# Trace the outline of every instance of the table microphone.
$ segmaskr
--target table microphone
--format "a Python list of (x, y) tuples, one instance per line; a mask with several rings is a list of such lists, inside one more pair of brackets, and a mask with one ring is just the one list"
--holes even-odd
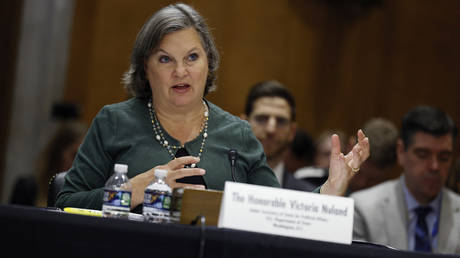
[(228, 151), (228, 155), (230, 162), (231, 166), (232, 178), (234, 182), (237, 182), (235, 178), (235, 169), (236, 159), (238, 158), (238, 154), (237, 150), (233, 149), (231, 149)]

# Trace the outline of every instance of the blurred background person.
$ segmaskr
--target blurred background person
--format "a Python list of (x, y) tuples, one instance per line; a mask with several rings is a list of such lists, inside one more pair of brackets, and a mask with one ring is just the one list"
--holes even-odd
[(331, 137), (333, 134), (337, 134), (340, 140), (341, 152), (344, 153), (348, 152), (350, 150), (349, 146), (346, 141), (347, 138), (345, 133), (341, 130), (337, 129), (328, 129), (319, 134), (319, 136), (315, 139), (314, 143), (315, 153), (314, 151), (313, 165), (308, 166), (297, 169), (294, 173), (295, 177), (304, 181), (311, 185), (318, 186), (322, 185), (328, 178), (329, 162), (331, 155)]
[(248, 95), (245, 107), (245, 114), (241, 114), (241, 118), (248, 121), (256, 138), (262, 143), (267, 158), (267, 162), (274, 172), (280, 184), (284, 188), (298, 190), (311, 191), (317, 187), (297, 179), (292, 175), (293, 171), (289, 171), (284, 162), (295, 136), (297, 126), (295, 120), (296, 107), (294, 98), (288, 90), (282, 84), (277, 81), (262, 81), (252, 86)]
[(284, 161), (286, 169), (292, 173), (303, 167), (307, 167), (312, 166), (315, 154), (315, 147), (313, 138), (303, 129), (297, 126), (296, 132), (294, 138), (287, 151)]
[(341, 140), (341, 150), (344, 154), (348, 149), (348, 145), (346, 141), (347, 137), (343, 131), (339, 129), (328, 129), (319, 134), (315, 141), (316, 155), (315, 153), (314, 163), (315, 167), (322, 168), (327, 170), (329, 167), (329, 163), (331, 152), (331, 135), (337, 134)]
[(380, 183), (390, 178), (391, 173), (396, 164), (396, 147), (398, 136), (398, 131), (395, 125), (389, 120), (382, 118), (375, 118), (368, 121), (364, 124), (363, 130), (370, 140), (370, 156), (362, 165), (358, 174), (350, 181), (349, 189), (349, 193), (370, 187)]
[(355, 201), (355, 209), (353, 231), (353, 238), (391, 246), (399, 249), (426, 252), (460, 254), (460, 196), (444, 186), (452, 163), (454, 145), (457, 129), (452, 119), (444, 112), (433, 107), (425, 106), (416, 106), (403, 117), (400, 136), (397, 142), (397, 160), (404, 170), (402, 175), (397, 179), (385, 182), (364, 190), (356, 192), (350, 195)]
[(72, 165), (74, 158), (86, 132), (86, 126), (82, 123), (75, 121), (62, 121), (58, 129), (41, 154), (39, 158), (37, 167), (35, 172), (32, 176), (22, 177), (17, 180), (13, 189), (10, 202), (12, 204), (30, 205), (34, 206), (43, 207), (47, 206), (47, 198), (49, 181), (54, 175), (60, 172), (67, 171)]

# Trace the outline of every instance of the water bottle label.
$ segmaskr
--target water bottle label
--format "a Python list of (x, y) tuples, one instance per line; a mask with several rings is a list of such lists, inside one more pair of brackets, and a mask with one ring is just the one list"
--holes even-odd
[(171, 196), (166, 194), (162, 194), (155, 192), (145, 192), (144, 199), (144, 207), (158, 209), (168, 211), (170, 210), (171, 202)]
[(104, 205), (117, 206), (117, 207), (130, 208), (131, 202), (131, 192), (127, 191), (106, 190), (105, 190), (103, 199)]

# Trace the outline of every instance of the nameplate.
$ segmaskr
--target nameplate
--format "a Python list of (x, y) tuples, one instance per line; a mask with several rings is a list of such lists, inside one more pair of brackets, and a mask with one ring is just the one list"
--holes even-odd
[(300, 191), (254, 185), (231, 182), (226, 182), (219, 215), (218, 227), (235, 229), (270, 234), (347, 244), (352, 244), (352, 231), (354, 208), (354, 200), (350, 198), (332, 196)]

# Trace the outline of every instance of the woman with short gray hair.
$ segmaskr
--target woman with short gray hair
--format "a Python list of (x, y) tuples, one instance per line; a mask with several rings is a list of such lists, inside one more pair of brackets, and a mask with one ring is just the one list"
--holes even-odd
[(216, 89), (215, 80), (216, 82), (216, 74), (219, 64), (219, 55), (210, 31), (203, 18), (190, 6), (183, 4), (176, 4), (164, 8), (151, 17), (138, 34), (131, 56), (131, 65), (129, 71), (126, 72), (123, 80), (127, 90), (137, 97), (151, 97), (151, 92), (148, 80), (145, 76), (144, 63), (146, 57), (150, 56), (152, 50), (156, 48), (162, 38), (169, 33), (180, 30), (185, 28), (192, 27), (197, 31), (204, 49), (207, 55), (209, 72), (206, 83), (204, 95)]
[[(134, 97), (127, 101), (105, 106), (95, 118), (87, 135), (66, 178), (65, 184), (57, 200), (57, 207), (77, 207), (95, 209), (101, 209), (104, 183), (111, 176), (114, 163), (123, 163), (128, 165), (128, 176), (133, 187), (131, 209), (143, 203), (145, 187), (154, 179), (154, 169), (161, 168), (168, 171), (166, 181), (171, 188), (182, 187), (203, 188), (223, 190), (225, 181), (234, 181), (271, 186), (279, 186), (277, 179), (266, 163), (263, 149), (253, 134), (248, 124), (218, 107), (205, 99), (206, 94), (215, 89), (216, 74), (219, 62), (219, 56), (214, 41), (208, 28), (200, 14), (191, 7), (184, 4), (172, 4), (158, 11), (146, 22), (138, 34), (132, 51), (130, 68), (125, 74), (123, 80), (127, 89)], [(237, 155), (232, 166), (228, 154), (230, 149), (236, 149)]]

